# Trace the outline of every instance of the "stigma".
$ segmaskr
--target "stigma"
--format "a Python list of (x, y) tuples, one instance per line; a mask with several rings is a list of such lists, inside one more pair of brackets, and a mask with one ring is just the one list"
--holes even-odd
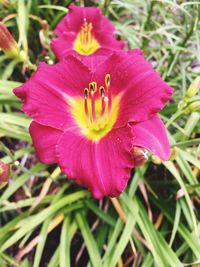
[(87, 126), (90, 130), (98, 131), (103, 129), (107, 124), (111, 115), (112, 109), (112, 95), (110, 90), (110, 86), (111, 80), (110, 74), (106, 74), (105, 77), (105, 84), (103, 85), (98, 86), (98, 84), (94, 81), (93, 81), (88, 84), (88, 88), (84, 88), (84, 107), (85, 115)]
[(80, 54), (85, 55), (89, 55), (94, 53), (100, 46), (98, 42), (95, 38), (92, 32), (93, 27), (91, 22), (87, 22), (86, 18), (84, 18), (83, 23), (80, 29), (74, 42), (74, 47), (73, 45), (74, 50)]

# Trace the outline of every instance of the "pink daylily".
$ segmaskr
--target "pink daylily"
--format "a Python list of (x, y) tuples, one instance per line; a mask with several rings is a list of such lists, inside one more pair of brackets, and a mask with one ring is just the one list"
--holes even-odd
[(111, 22), (105, 17), (101, 13), (101, 9), (94, 7), (79, 7), (72, 4), (69, 7), (69, 12), (61, 21), (57, 26), (55, 31), (58, 37), (58, 38), (52, 40), (51, 47), (59, 60), (61, 60), (65, 55), (69, 54), (73, 54), (81, 56), (87, 56), (95, 54), (105, 54), (110, 53), (114, 50), (123, 49), (124, 45), (124, 42), (116, 40), (114, 35), (115, 29)]
[(119, 51), (114, 53), (97, 64), (98, 58), (91, 58), (91, 65), (71, 55), (64, 60), (54, 65), (47, 65), (41, 62), (36, 73), (23, 85), (13, 90), (15, 94), (21, 99), (23, 104), (22, 110), (33, 119), (30, 128), (30, 133), (40, 161), (44, 163), (57, 163), (70, 179), (88, 188), (96, 199), (105, 196), (118, 196), (124, 189), (130, 177), (130, 170), (139, 163), (133, 159), (132, 150), (134, 146), (150, 150), (163, 160), (169, 159), (170, 148), (163, 123), (157, 114), (171, 97), (173, 91), (160, 77), (145, 59), (139, 50), (129, 52)]

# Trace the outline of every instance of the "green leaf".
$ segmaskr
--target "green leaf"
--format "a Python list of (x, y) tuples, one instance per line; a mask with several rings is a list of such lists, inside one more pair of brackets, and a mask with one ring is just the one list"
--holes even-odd
[(70, 230), (70, 216), (66, 216), (63, 223), (61, 232), (60, 247), (60, 257), (59, 261), (60, 263), (60, 267), (64, 267), (68, 266), (69, 267), (71, 266), (70, 259), (70, 246), (71, 240), (70, 233), (69, 228)]
[(45, 165), (39, 163), (37, 164), (31, 168), (29, 172), (25, 173), (17, 178), (16, 180), (11, 183), (3, 193), (1, 197), (0, 198), (0, 205), (2, 205), (2, 203), (15, 193), (21, 186), (25, 184), (25, 183), (30, 177), (32, 175), (45, 169)]
[(104, 263), (103, 267), (115, 267), (118, 261), (126, 247), (131, 237), (131, 234), (133, 230), (133, 228), (135, 224), (135, 219), (133, 216), (129, 215), (127, 219), (127, 221), (124, 228), (122, 235), (121, 235), (119, 240), (115, 246), (115, 248), (112, 254), (112, 257), (109, 257), (109, 261)]
[(90, 258), (91, 261), (93, 266), (101, 266), (102, 264), (101, 259), (98, 248), (97, 244), (93, 235), (85, 218), (81, 212), (77, 212), (75, 216), (79, 229), (80, 229), (86, 245)]
[(11, 246), (15, 243), (27, 233), (33, 229), (55, 213), (62, 208), (67, 205), (79, 200), (84, 197), (88, 196), (88, 193), (84, 191), (79, 191), (71, 194), (58, 200), (57, 203), (54, 204), (43, 210), (39, 213), (36, 215), (32, 216), (31, 220), (27, 223), (21, 228), (14, 233), (11, 238), (8, 239), (0, 249), (0, 252), (5, 250)]

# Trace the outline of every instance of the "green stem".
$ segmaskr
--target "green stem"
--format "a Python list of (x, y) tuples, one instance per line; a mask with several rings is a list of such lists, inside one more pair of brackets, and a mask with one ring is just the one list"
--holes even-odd
[(167, 129), (177, 118), (178, 118), (183, 114), (183, 110), (177, 110), (176, 113), (173, 114), (171, 118), (170, 118), (166, 124)]

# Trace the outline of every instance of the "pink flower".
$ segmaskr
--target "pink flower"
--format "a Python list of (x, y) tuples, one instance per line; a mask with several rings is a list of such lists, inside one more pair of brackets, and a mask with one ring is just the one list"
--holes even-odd
[(105, 196), (118, 196), (124, 189), (130, 177), (130, 172), (133, 166), (139, 163), (133, 158), (132, 150), (134, 146), (150, 150), (163, 160), (168, 160), (170, 149), (164, 126), (157, 114), (171, 97), (172, 90), (159, 76), (145, 59), (139, 50), (129, 52), (119, 51), (114, 53), (99, 64), (92, 64), (99, 61), (96, 57), (91, 58), (91, 64), (86, 65), (74, 56), (70, 56), (55, 65), (48, 65), (41, 63), (36, 73), (23, 85), (15, 89), (14, 93), (22, 100), (23, 105), (22, 110), (33, 119), (30, 128), (30, 133), (39, 158), (44, 163), (58, 163), (64, 173), (66, 173), (69, 179), (74, 180), (79, 184), (87, 187), (96, 199)]
[(114, 50), (123, 49), (124, 45), (124, 42), (116, 40), (114, 36), (115, 31), (114, 27), (108, 19), (101, 14), (101, 10), (95, 7), (78, 7), (74, 5), (70, 5), (68, 15), (65, 16), (58, 25), (55, 31), (58, 37), (51, 42), (51, 46), (58, 59), (61, 60), (65, 55), (70, 54), (85, 56), (96, 54), (106, 54)]

